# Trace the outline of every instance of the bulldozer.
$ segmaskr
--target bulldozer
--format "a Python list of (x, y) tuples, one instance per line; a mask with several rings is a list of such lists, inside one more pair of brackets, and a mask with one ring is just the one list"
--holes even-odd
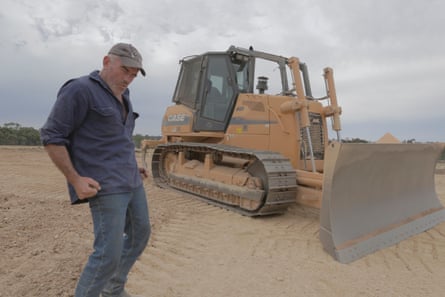
[(416, 144), (343, 143), (340, 134), (342, 108), (338, 105), (332, 67), (324, 68), (323, 75), (326, 94), (318, 98), (313, 96), (307, 66), (294, 56), (289, 58), (256, 50), (230, 46), (228, 50), (186, 57), (180, 60), (180, 70), (171, 105), (167, 108), (162, 121), (162, 140), (142, 143), (144, 163), (148, 151), (151, 147), (151, 171), (156, 185), (185, 192), (208, 203), (248, 216), (258, 216), (282, 214), (294, 203), (320, 209), (320, 225), (319, 236), (324, 249), (339, 262), (348, 263), (431, 228), (445, 220), (445, 211), (435, 192), (434, 173), (435, 165), (445, 145), (440, 143)]

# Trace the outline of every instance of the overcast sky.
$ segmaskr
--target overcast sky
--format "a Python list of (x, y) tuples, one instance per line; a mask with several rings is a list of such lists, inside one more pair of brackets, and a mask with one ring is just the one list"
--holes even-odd
[(133, 43), (143, 55), (147, 77), (138, 76), (130, 87), (134, 108), (141, 116), (137, 123), (136, 133), (160, 136), (162, 116), (171, 99), (176, 82), (180, 58), (209, 51), (224, 51), (231, 45), (247, 48), (252, 45), (255, 49), (288, 57), (295, 56), (308, 65), (314, 96), (324, 96), (323, 68), (330, 65), (334, 70), (338, 100), (343, 109), (342, 122), (342, 137), (359, 138), (375, 141), (388, 131), (401, 140), (415, 139), (419, 141), (445, 141), (445, 1), (441, 0), (301, 0), (270, 1), (262, 0), (158, 0), (0, 0), (0, 65), (0, 126), (9, 121), (40, 129), (46, 119), (59, 88), (66, 80), (100, 69), (103, 56), (114, 43), (123, 41)]

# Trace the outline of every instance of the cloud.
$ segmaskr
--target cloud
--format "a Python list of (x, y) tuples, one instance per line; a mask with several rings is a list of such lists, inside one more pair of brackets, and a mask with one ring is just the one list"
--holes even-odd
[(131, 42), (142, 52), (148, 73), (147, 78), (138, 78), (131, 87), (135, 107), (145, 116), (139, 119), (137, 132), (159, 134), (161, 118), (166, 106), (170, 104), (179, 68), (178, 62), (182, 57), (212, 51), (224, 51), (231, 45), (247, 48), (252, 45), (255, 49), (284, 56), (296, 56), (308, 65), (314, 96), (323, 96), (325, 91), (321, 75), (324, 67), (329, 66), (334, 69), (339, 104), (343, 107), (344, 135), (351, 137), (378, 138), (375, 133), (392, 128), (417, 139), (427, 138), (445, 141), (445, 126), (439, 121), (445, 109), (445, 73), (445, 42), (443, 36), (445, 1), (431, 0), (422, 3), (411, 0), (364, 1), (343, 0), (281, 1), (276, 5), (264, 0), (164, 1), (128, 0), (96, 0), (58, 1), (4, 0), (3, 7), (8, 7), (7, 11), (0, 12), (0, 26), (6, 29), (0, 30), (0, 51), (4, 60), (1, 65), (8, 70), (0, 72), (2, 106), (0, 119), (40, 126), (46, 117), (60, 85), (69, 78), (83, 75), (101, 67), (102, 56), (117, 41)]

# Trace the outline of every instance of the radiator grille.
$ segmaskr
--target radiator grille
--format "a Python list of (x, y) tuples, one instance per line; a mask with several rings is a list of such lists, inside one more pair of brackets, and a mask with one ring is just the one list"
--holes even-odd
[[(317, 113), (313, 113), (309, 112), (309, 117), (311, 125), (309, 127), (313, 150), (314, 152), (314, 158), (317, 160), (324, 160), (324, 138), (323, 129), (322, 116)], [(300, 136), (302, 140), (301, 155), (301, 159), (310, 159), (310, 153), (308, 137), (306, 132), (306, 128), (300, 128)]]

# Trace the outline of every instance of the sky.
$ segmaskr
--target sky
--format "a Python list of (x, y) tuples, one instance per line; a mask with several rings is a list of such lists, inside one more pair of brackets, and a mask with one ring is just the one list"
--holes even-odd
[(445, 141), (445, 0), (282, 0), (278, 1), (254, 0), (158, 0), (0, 0), (0, 53), (1, 66), (0, 77), (0, 124), (14, 122), (27, 127), (41, 128), (55, 100), (58, 89), (68, 79), (84, 75), (101, 68), (103, 57), (116, 42), (131, 42), (142, 54), (147, 77), (138, 76), (130, 86), (133, 108), (140, 114), (135, 133), (146, 135), (161, 135), (161, 122), (165, 109), (170, 105), (180, 66), (178, 62), (183, 57), (213, 51), (225, 51), (232, 45), (247, 48), (251, 45), (257, 50), (287, 57), (295, 56), (308, 65), (314, 97), (322, 97), (325, 93), (322, 71), (326, 66), (333, 67), (338, 101), (342, 109), (342, 138), (358, 138), (375, 141), (388, 132), (400, 140), (433, 141)]

